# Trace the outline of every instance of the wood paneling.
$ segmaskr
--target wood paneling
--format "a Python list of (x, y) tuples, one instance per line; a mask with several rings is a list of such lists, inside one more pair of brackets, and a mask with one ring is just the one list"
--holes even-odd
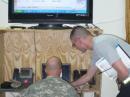
[(8, 32), (4, 34), (4, 39), (5, 43), (4, 44), (5, 49), (4, 60), (5, 62), (4, 67), (5, 75), (4, 80), (10, 80), (12, 77), (13, 71), (15, 66), (16, 67), (18, 68), (23, 67), (32, 67), (35, 71), (35, 53), (34, 38), (34, 32), (30, 31), (19, 31), (21, 33), (18, 33), (18, 31), (15, 31), (11, 32), (13, 31), (8, 31)]

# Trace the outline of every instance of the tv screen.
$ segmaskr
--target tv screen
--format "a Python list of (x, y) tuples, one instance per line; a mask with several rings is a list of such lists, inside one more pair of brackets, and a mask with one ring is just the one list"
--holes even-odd
[(45, 24), (47, 23), (58, 24), (73, 23), (71, 24), (78, 23), (92, 23), (92, 17), (93, 1), (91, 0), (9, 0), (9, 22), (20, 23), (37, 23)]
[(33, 74), (33, 72), (32, 68), (21, 68), (20, 73), (20, 78), (32, 78)]

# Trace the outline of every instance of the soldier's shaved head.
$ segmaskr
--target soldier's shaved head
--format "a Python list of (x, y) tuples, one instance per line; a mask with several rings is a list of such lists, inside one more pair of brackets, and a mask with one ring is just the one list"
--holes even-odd
[(50, 76), (59, 76), (61, 72), (62, 63), (60, 58), (56, 57), (57, 56), (53, 56), (49, 58), (46, 63), (46, 73)]
[(46, 67), (48, 67), (48, 69), (54, 69), (61, 68), (62, 63), (60, 59), (61, 58), (55, 57), (57, 56), (53, 56), (49, 58), (46, 63)]

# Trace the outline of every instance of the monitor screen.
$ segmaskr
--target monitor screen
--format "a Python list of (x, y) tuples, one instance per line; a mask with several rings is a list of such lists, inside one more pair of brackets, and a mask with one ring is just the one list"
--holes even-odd
[(21, 68), (20, 73), (20, 78), (32, 78), (32, 74), (33, 74), (32, 68)]
[(29, 70), (21, 70), (21, 75), (27, 76), (31, 73), (30, 72)]
[(88, 12), (87, 7), (87, 5), (86, 0), (67, 0), (69, 1), (65, 0), (27, 0), (29, 1), (25, 0), (15, 0), (14, 5), (14, 13), (52, 13), (56, 14), (54, 13), (70, 14), (75, 14), (73, 13), (82, 14), (86, 14)]
[(9, 17), (8, 21), (12, 23), (38, 23), (45, 24), (49, 23), (58, 24), (58, 23), (63, 24), (68, 23), (66, 24), (83, 23), (92, 23), (93, 15), (93, 0), (58, 0), (9, 0)]

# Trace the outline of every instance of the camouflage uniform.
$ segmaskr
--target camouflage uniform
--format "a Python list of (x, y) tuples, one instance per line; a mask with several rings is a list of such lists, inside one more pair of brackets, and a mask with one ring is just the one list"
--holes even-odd
[(73, 87), (65, 81), (60, 78), (52, 77), (47, 77), (46, 79), (42, 80), (41, 80), (32, 85), (28, 88), (24, 90), (21, 94), (22, 94), (22, 97), (79, 97)]

